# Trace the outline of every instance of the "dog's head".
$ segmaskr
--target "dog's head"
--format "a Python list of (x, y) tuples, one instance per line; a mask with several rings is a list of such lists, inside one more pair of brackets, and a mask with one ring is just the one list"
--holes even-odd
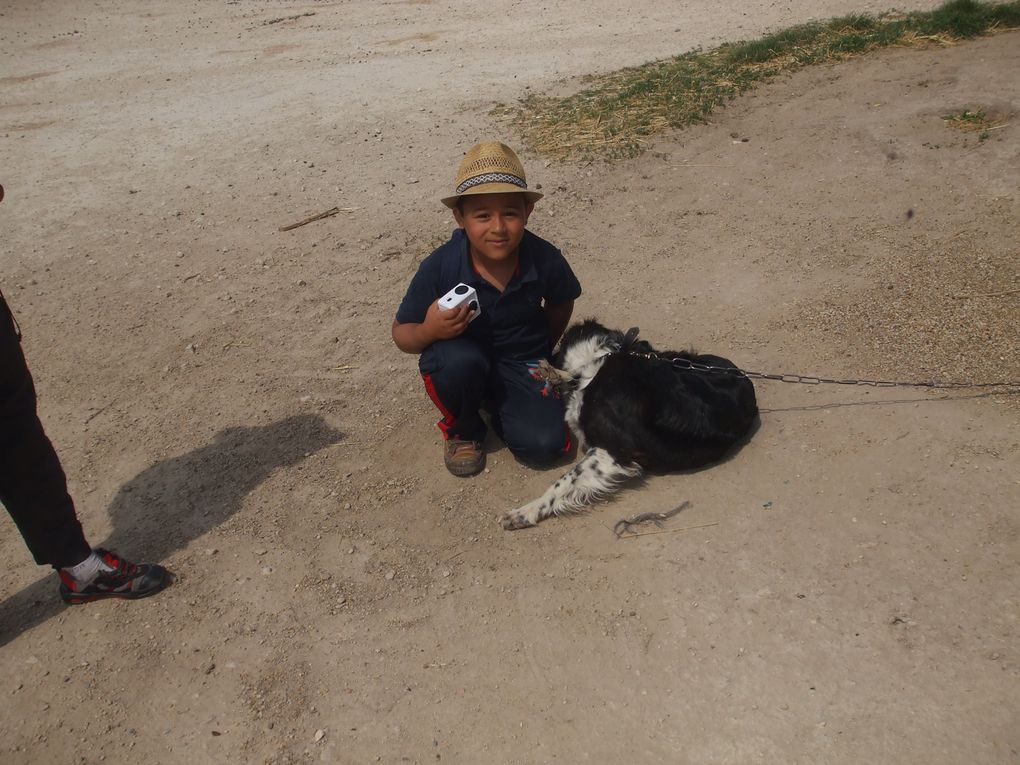
[(605, 356), (620, 350), (624, 346), (625, 337), (622, 332), (609, 329), (592, 319), (587, 319), (568, 328), (561, 339), (556, 353), (553, 357), (553, 365), (575, 377), (592, 377)]

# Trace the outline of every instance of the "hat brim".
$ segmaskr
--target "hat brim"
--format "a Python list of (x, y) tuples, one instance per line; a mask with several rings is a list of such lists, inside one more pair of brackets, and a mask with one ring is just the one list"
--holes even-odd
[(486, 183), (474, 187), (462, 193), (440, 199), (444, 205), (452, 209), (456, 207), (458, 202), (462, 197), (478, 195), (509, 193), (516, 193), (523, 194), (526, 200), (532, 203), (536, 202), (544, 196), (542, 193), (523, 189), (513, 184), (507, 183)]

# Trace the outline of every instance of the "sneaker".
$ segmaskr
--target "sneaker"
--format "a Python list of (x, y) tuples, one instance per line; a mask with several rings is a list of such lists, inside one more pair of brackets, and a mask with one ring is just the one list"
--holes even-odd
[(80, 583), (64, 570), (58, 571), (61, 581), (59, 592), (64, 601), (70, 604), (80, 604), (106, 598), (138, 599), (152, 595), (161, 590), (170, 583), (171, 577), (164, 567), (153, 564), (136, 565), (121, 558), (113, 552), (97, 548), (95, 552), (102, 558), (104, 564), (113, 570), (100, 572), (93, 581), (87, 584)]
[(444, 462), (449, 472), (456, 476), (467, 477), (479, 473), (485, 466), (486, 456), (479, 441), (466, 441), (450, 439), (445, 442)]

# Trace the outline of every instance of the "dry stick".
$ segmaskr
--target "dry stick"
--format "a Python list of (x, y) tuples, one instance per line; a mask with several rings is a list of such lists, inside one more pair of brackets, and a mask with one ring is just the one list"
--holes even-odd
[(686, 500), (671, 510), (666, 512), (653, 512), (645, 513), (629, 518), (621, 519), (618, 523), (614, 525), (613, 531), (618, 537), (625, 533), (630, 533), (630, 527), (639, 524), (651, 522), (661, 527), (662, 522), (674, 516), (690, 506), (691, 502)]
[(672, 533), (696, 529), (719, 525), (719, 522), (710, 523), (673, 529), (639, 533), (632, 533), (618, 537), (619, 539), (633, 538), (642, 536), (662, 534)]
[(263, 25), (271, 25), (287, 21), (295, 20), (304, 17), (312, 16), (316, 15), (315, 12), (308, 12), (290, 16), (274, 18), (269, 20), (263, 21)]
[(359, 208), (343, 208), (335, 207), (321, 213), (311, 216), (293, 224), (279, 228), (278, 231), (288, 231), (315, 221), (335, 215), (341, 212), (353, 212)]
[(112, 406), (113, 402), (110, 402), (95, 411), (85, 420), (83, 424), (88, 424), (100, 414), (105, 411)]

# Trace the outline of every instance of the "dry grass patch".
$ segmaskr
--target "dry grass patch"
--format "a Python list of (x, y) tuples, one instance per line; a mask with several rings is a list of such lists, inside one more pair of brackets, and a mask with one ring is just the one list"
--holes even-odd
[(559, 158), (611, 158), (631, 156), (641, 151), (646, 137), (670, 128), (679, 128), (704, 121), (716, 107), (776, 75), (816, 63), (836, 61), (890, 45), (911, 46), (951, 45), (960, 40), (1020, 26), (1020, 1), (989, 5), (970, 0), (956, 0), (930, 12), (880, 16), (852, 15), (825, 22), (795, 26), (754, 41), (727, 44), (708, 51), (696, 50), (668, 59), (586, 79), (586, 89), (564, 98), (530, 95), (513, 107), (499, 106), (495, 112), (515, 122), (525, 142), (540, 153)]
[(942, 118), (950, 128), (968, 133), (978, 133), (981, 141), (990, 137), (992, 131), (1006, 127), (1009, 123), (1009, 116), (986, 111), (979, 109), (965, 109), (958, 113), (946, 115)]

